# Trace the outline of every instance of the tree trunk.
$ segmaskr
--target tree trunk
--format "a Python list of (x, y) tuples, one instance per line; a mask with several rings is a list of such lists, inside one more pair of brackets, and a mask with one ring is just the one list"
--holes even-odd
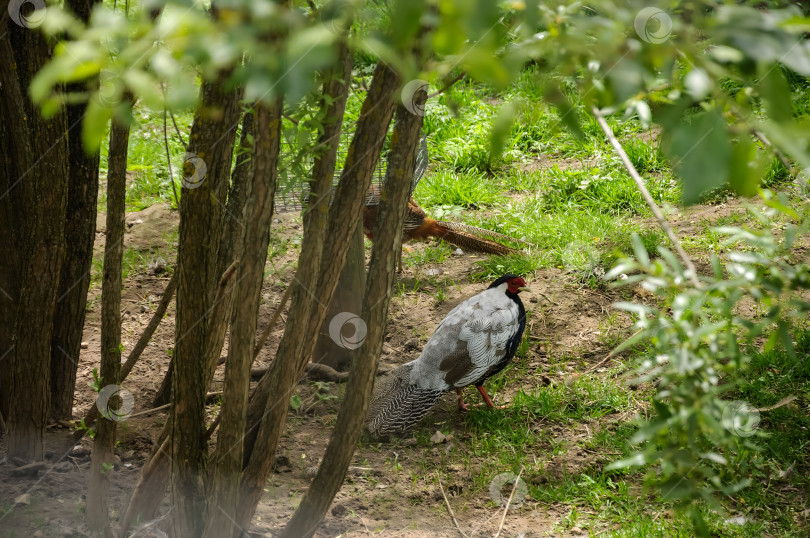
[[(99, 153), (88, 154), (83, 148), (81, 136), (81, 124), (87, 105), (83, 103), (67, 106), (69, 170), (69, 181), (65, 228), (66, 257), (61, 271), (56, 310), (53, 321), (53, 334), (51, 346), (51, 396), (50, 419), (71, 419), (79, 357), (90, 281), (96, 221), (99, 172)], [(95, 0), (70, 0), (67, 4), (80, 20), (88, 21)], [(76, 91), (77, 87), (68, 87), (68, 91)]]
[[(375, 238), (363, 302), (362, 317), (367, 327), (367, 334), (353, 365), (345, 392), (346, 396), (339, 412), (330, 442), (316, 476), (298, 508), (282, 534), (284, 538), (310, 537), (314, 534), (342, 483), (359, 439), (370, 399), (378, 361), (382, 348), (386, 321), (398, 252), (401, 247), (401, 233), (418, 151), (422, 121), (422, 116), (412, 114), (403, 106), (398, 106), (397, 119), (392, 139), (391, 153), (377, 225), (374, 234)], [(418, 106), (425, 102), (427, 94), (421, 90), (414, 98)]]
[[(127, 411), (121, 409), (119, 378), (121, 359), (121, 305), (123, 248), (125, 225), (126, 175), (128, 141), (130, 129), (113, 121), (109, 146), (109, 164), (107, 196), (106, 233), (102, 289), (101, 324), (101, 354), (100, 375), (102, 386), (95, 406), (101, 407), (94, 439), (86, 507), (88, 525), (97, 533), (109, 527), (109, 510), (108, 503), (117, 421), (123, 418), (119, 413)], [(120, 401), (111, 401), (111, 395)]]
[[(336, 163), (339, 140), (348, 93), (353, 60), (348, 48), (344, 43), (339, 50), (339, 59), (334, 68), (324, 74), (322, 109), (326, 110), (324, 130), (319, 139), (319, 147), (324, 149), (314, 163), (308, 203), (303, 215), (303, 238), (296, 275), (292, 284), (291, 303), (284, 334), (276, 357), (295, 352), (302, 344), (305, 331), (294, 332), (290, 328), (306, 324), (311, 304), (308, 293), (316, 284), (317, 268), (320, 263), (326, 222)], [(261, 418), (268, 398), (269, 379), (265, 375), (251, 397), (249, 404), (244, 446), (245, 466), (250, 458)]]
[(241, 535), (239, 527), (235, 525), (243, 454), (242, 444), (250, 381), (250, 369), (252, 364), (260, 297), (269, 243), (275, 191), (277, 179), (281, 121), (283, 109), (281, 99), (270, 105), (258, 104), (255, 114), (255, 145), (253, 153), (253, 173), (245, 196), (244, 221), (240, 273), (235, 295), (235, 310), (232, 318), (221, 413), (221, 424), (218, 435), (211, 504), (218, 509), (211, 512), (205, 535), (212, 538)]
[(251, 158), (252, 150), (249, 139), (254, 133), (254, 115), (252, 111), (244, 114), (239, 144), (240, 150), (244, 152), (237, 156), (235, 166), (232, 174), (228, 196), (222, 242), (219, 251), (219, 270), (221, 274), (232, 263), (237, 252), (241, 252), (245, 233), (245, 228), (250, 221), (243, 215), (248, 195), (248, 188), (252, 167)]
[[(381, 63), (376, 70), (359, 118), (356, 130), (347, 154), (346, 163), (331, 206), (328, 212), (326, 233), (318, 266), (305, 268), (308, 272), (318, 267), (317, 287), (305, 289), (297, 287), (293, 294), (291, 313), (276, 357), (254, 393), (255, 403), (261, 406), (259, 416), (252, 421), (249, 413), (248, 429), (259, 428), (251, 451), (248, 446), (250, 439), (246, 437), (246, 453), (251, 455), (243, 475), (239, 523), (245, 528), (256, 508), (272, 466), (278, 444), (285, 427), (287, 411), (292, 393), (314, 348), (315, 340), (311, 335), (317, 334), (324, 320), (327, 304), (331, 299), (344, 264), (350, 235), (354, 231), (344, 223), (355, 221), (360, 213), (365, 194), (368, 190), (393, 112), (393, 94), (399, 82), (398, 74)], [(312, 302), (310, 296), (315, 298), (314, 304), (301, 312), (310, 314), (306, 324), (293, 324), (293, 315), (303, 302)], [(307, 209), (309, 214), (326, 210), (323, 203)], [(303, 244), (299, 270), (303, 268)]]
[[(233, 261), (233, 252), (240, 250), (234, 241), (241, 238), (237, 232), (242, 232), (244, 225), (242, 211), (244, 204), (244, 196), (242, 192), (250, 166), (250, 162), (248, 154), (237, 157), (237, 165), (233, 171), (231, 185), (228, 195), (227, 204), (218, 204), (219, 208), (225, 208), (221, 216), (223, 229), (221, 239), (218, 243), (216, 274), (219, 279)], [(153, 407), (158, 407), (169, 403), (171, 392), (173, 374), (175, 361), (173, 356), (159, 389), (152, 403)], [(224, 343), (225, 334), (218, 335), (209, 331), (212, 340), (209, 349), (217, 348), (221, 349)], [(252, 114), (246, 114), (246, 119), (243, 123), (243, 127), (240, 144), (243, 148), (247, 143), (247, 136), (251, 133), (252, 125), (245, 131), (245, 124), (248, 117), (252, 118)], [(224, 128), (226, 133), (230, 133), (238, 122), (238, 116), (235, 116), (233, 125)], [(232, 157), (234, 139), (224, 136), (228, 143)], [(226, 318), (232, 309), (228, 307), (220, 311)], [(228, 174), (230, 170), (230, 163), (227, 169), (220, 169), (222, 174)], [(241, 98), (241, 90), (237, 90), (236, 104)], [(222, 139), (214, 141), (221, 148)], [(222, 326), (218, 320), (214, 325)], [(228, 183), (226, 179), (225, 184), (226, 191)], [(237, 112), (230, 109), (230, 113)], [(216, 351), (218, 357), (219, 351)]]
[(42, 461), (44, 455), (43, 438), (49, 410), (51, 341), (59, 280), (65, 254), (64, 231), (68, 183), (68, 155), (65, 114), (61, 111), (45, 121), (27, 98), (27, 91), (32, 77), (50, 59), (52, 51), (48, 41), (41, 33), (17, 26), (6, 16), (0, 24), (5, 35), (0, 41), (0, 85), (2, 89), (1, 116), (5, 162), (0, 173), (0, 219), (8, 235), (0, 243), (0, 257), (3, 267), (0, 271), (0, 334), (2, 365), (0, 369), (0, 407), (6, 419), (8, 457)]
[(205, 398), (209, 381), (206, 363), (211, 337), (209, 333), (212, 311), (219, 278), (217, 261), (222, 229), (223, 211), (230, 175), (234, 139), (232, 135), (239, 116), (239, 92), (226, 92), (224, 77), (214, 82), (203, 82), (201, 105), (192, 127), (189, 143), (189, 154), (184, 165), (184, 184), (180, 207), (180, 220), (177, 270), (179, 274), (175, 342), (173, 357), (171, 431), (170, 435), (171, 485), (173, 503), (172, 524), (174, 534), (179, 537), (201, 535), (207, 517), (204, 482), (206, 478), (207, 450), (205, 415)]
[(362, 294), (366, 281), (364, 236), (359, 218), (351, 237), (344, 267), (340, 275), (337, 287), (327, 310), (326, 317), (330, 324), (322, 326), (312, 358), (312, 362), (326, 365), (339, 372), (348, 370), (355, 356), (359, 354), (358, 346), (364, 337), (364, 329), (355, 325), (353, 320), (359, 317), (362, 306)]
[[(149, 462), (145, 465), (126, 510), (122, 526), (122, 533), (126, 534), (131, 524), (136, 521), (148, 521), (154, 518), (170, 480), (170, 461), (168, 452), (174, 439), (170, 436), (174, 425), (170, 412), (170, 416), (160, 433), (156, 445), (161, 448), (151, 455)], [(227, 326), (224, 314), (235, 284), (234, 276), (239, 262), (234, 262), (223, 274), (217, 287), (216, 296), (210, 317), (209, 334), (223, 331)], [(213, 365), (217, 363), (210, 348), (200, 367), (204, 372), (205, 385), (207, 385), (213, 372)], [(208, 433), (206, 429), (205, 439), (207, 443)]]

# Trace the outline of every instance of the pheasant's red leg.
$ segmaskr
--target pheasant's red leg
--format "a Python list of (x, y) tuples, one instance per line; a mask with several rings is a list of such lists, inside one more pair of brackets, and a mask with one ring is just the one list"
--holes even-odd
[(470, 408), (469, 405), (464, 402), (463, 396), (463, 392), (461, 388), (457, 388), (456, 390), (458, 397), (458, 409), (462, 411), (469, 411)]
[(495, 408), (495, 407), (483, 386), (477, 386), (476, 388), (478, 389), (482, 396), (485, 402), (489, 408)]

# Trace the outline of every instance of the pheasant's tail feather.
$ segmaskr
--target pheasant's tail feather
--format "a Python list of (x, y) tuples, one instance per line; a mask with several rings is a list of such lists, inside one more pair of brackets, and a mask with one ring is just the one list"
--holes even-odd
[(442, 390), (430, 389), (424, 389), (410, 383), (409, 376), (412, 365), (406, 364), (396, 369), (384, 377), (378, 380), (366, 419), (369, 430), (374, 437), (381, 437), (387, 435), (405, 432), (417, 423), (429, 410), (442, 394)]
[(464, 249), (499, 255), (506, 255), (518, 252), (518, 250), (481, 236), (486, 234), (490, 231), (469, 226), (439, 221), (436, 223), (435, 232), (435, 236)]
[(482, 236), (494, 240), (508, 241), (529, 246), (533, 246), (532, 244), (520, 239), (515, 238), (498, 232), (465, 224), (453, 222), (440, 221), (440, 223), (446, 227), (456, 231), (464, 231), (480, 237)]

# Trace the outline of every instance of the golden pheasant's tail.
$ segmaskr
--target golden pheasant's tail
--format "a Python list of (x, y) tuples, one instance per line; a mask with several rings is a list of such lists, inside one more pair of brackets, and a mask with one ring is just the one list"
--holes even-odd
[(532, 246), (531, 244), (523, 240), (512, 237), (498, 232), (469, 225), (460, 223), (441, 221), (437, 221), (444, 226), (454, 231), (461, 232), (465, 232), (480, 237), (485, 237), (494, 240), (506, 241), (523, 244), (528, 246)]
[(517, 240), (499, 233), (472, 226), (429, 219), (426, 219), (426, 223), (429, 227), (428, 235), (442, 239), (463, 249), (499, 255), (506, 255), (519, 252), (518, 250), (487, 238), (485, 236), (492, 236), (503, 239), (513, 241)]

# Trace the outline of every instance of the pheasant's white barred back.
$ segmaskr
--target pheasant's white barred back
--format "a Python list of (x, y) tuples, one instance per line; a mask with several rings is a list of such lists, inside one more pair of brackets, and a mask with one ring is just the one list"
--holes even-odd
[(525, 311), (517, 293), (526, 287), (523, 279), (514, 275), (504, 275), (483, 292), (466, 300), (454, 308), (438, 326), (418, 358), (397, 368), (376, 384), (367, 418), (369, 429), (374, 436), (403, 432), (417, 423), (429, 410), (443, 392), (472, 385), (482, 387), (483, 381), (503, 369), (514, 355), (525, 327)]

